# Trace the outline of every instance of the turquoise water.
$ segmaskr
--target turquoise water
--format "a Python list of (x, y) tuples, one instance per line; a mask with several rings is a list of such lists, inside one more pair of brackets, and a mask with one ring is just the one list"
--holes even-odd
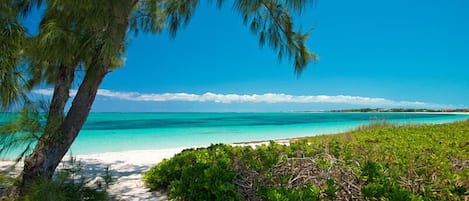
[[(377, 119), (399, 124), (414, 123), (444, 123), (467, 119), (469, 115), (445, 114), (388, 113), (295, 113), (290, 113), (92, 113), (72, 147), (73, 154), (84, 154), (145, 149), (162, 149), (182, 147), (207, 146), (213, 143), (228, 143), (287, 138), (335, 133), (351, 130), (360, 126), (368, 124)], [(7, 120), (8, 114), (0, 118), (0, 125)]]

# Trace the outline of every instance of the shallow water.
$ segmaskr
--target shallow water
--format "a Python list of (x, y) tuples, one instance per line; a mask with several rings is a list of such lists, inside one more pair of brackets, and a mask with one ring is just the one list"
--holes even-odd
[[(388, 122), (401, 124), (414, 123), (444, 123), (467, 119), (469, 115), (449, 114), (394, 113), (299, 113), (291, 112), (289, 113), (91, 113), (86, 123), (72, 147), (73, 154), (86, 154), (119, 151), (150, 149), (163, 149), (181, 147), (208, 146), (213, 143), (228, 143), (287, 138), (336, 133), (350, 130), (377, 120), (384, 120)], [(0, 124), (5, 122), (9, 115), (1, 115)]]

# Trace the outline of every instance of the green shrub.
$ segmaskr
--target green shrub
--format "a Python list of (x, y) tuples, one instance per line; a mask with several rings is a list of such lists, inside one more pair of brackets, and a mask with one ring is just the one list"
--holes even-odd
[(312, 185), (311, 184), (301, 187), (294, 188), (278, 187), (274, 187), (268, 188), (264, 190), (265, 194), (266, 200), (271, 201), (319, 201), (320, 199), (319, 197), (320, 193), (319, 189), (316, 188)]
[(194, 163), (195, 157), (194, 150), (185, 150), (178, 154), (169, 160), (165, 159), (156, 166), (155, 166), (145, 173), (143, 177), (144, 181), (151, 190), (165, 189), (169, 186), (172, 181), (180, 179), (182, 172), (182, 168), (187, 165)]
[(16, 179), (10, 176), (6, 175), (5, 176), (5, 172), (0, 172), (0, 200), (3, 201), (14, 200), (7, 197), (10, 192), (12, 186), (16, 181)]
[(231, 149), (241, 149), (241, 151), (237, 151), (234, 155), (240, 159), (242, 163), (245, 167), (254, 171), (260, 172), (264, 172), (270, 169), (280, 162), (280, 160), (287, 157), (288, 147), (284, 145), (280, 145), (274, 142), (271, 142), (267, 145), (259, 145), (254, 150), (251, 146), (243, 147), (234, 147)]
[(366, 161), (364, 166), (362, 169), (362, 177), (365, 178), (367, 184), (361, 188), (364, 197), (369, 199), (376, 200), (381, 200), (383, 199), (399, 201), (405, 201), (412, 200), (413, 194), (410, 192), (404, 189), (398, 185), (384, 174), (382, 165), (371, 161)]
[(170, 197), (182, 200), (241, 200), (233, 183), (237, 173), (233, 169), (231, 163), (231, 147), (224, 145), (213, 145), (210, 147), (196, 150), (192, 149), (186, 150), (175, 156), (170, 160), (166, 160), (154, 167), (144, 174), (144, 182), (152, 189), (163, 189), (168, 188)]
[(389, 181), (385, 181), (382, 183), (370, 183), (366, 185), (362, 188), (362, 192), (365, 198), (367, 198), (373, 200), (381, 200), (386, 199), (384, 200), (403, 201), (407, 201), (412, 200), (412, 197), (417, 196), (395, 184), (394, 184)]
[(63, 180), (42, 180), (34, 182), (30, 188), (30, 192), (26, 195), (18, 200), (23, 201), (68, 201), (102, 201), (111, 200), (105, 191), (85, 186), (84, 183), (74, 183)]
[(325, 193), (327, 198), (330, 200), (335, 200), (336, 198), (336, 194), (338, 191), (339, 190), (335, 184), (334, 180), (332, 179), (328, 179), (327, 182), (327, 187), (324, 192)]
[(252, 200), (316, 200), (325, 199), (330, 200), (339, 199), (348, 200), (352, 199), (373, 200), (461, 200), (468, 195), (469, 167), (467, 163), (469, 154), (469, 121), (435, 125), (413, 125), (399, 126), (386, 124), (369, 126), (345, 134), (318, 136), (293, 142), (288, 146), (272, 143), (255, 147), (232, 147), (228, 145), (214, 145), (207, 148), (186, 150), (172, 158), (164, 161), (149, 170), (144, 176), (145, 183), (152, 189), (168, 189), (171, 197), (181, 200), (237, 200), (241, 199)]
[(69, 160), (63, 163), (63, 167), (57, 171), (52, 180), (41, 179), (34, 182), (30, 187), (29, 191), (26, 195), (19, 198), (20, 201), (108, 201), (112, 200), (106, 191), (109, 185), (112, 181), (112, 176), (109, 171), (107, 166), (104, 177), (106, 178), (104, 186), (96, 186), (89, 183), (91, 180), (83, 176), (81, 173), (83, 167), (81, 163), (71, 156)]

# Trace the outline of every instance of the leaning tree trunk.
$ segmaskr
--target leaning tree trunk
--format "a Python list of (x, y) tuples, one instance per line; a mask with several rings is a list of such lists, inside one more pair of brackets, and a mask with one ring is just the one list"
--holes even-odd
[[(50, 179), (59, 163), (67, 152), (75, 139), (86, 120), (90, 111), (93, 102), (97, 94), (98, 88), (107, 72), (107, 67), (101, 66), (96, 66), (88, 70), (84, 79), (78, 90), (71, 107), (65, 119), (60, 121), (60, 109), (63, 109), (68, 98), (68, 90), (57, 90), (58, 84), (56, 84), (53, 100), (51, 104), (51, 109), (57, 109), (54, 114), (48, 116), (57, 115), (59, 122), (56, 128), (57, 123), (53, 121), (48, 121), (45, 131), (35, 148), (32, 154), (25, 159), (22, 180), (19, 190), (20, 195), (24, 195), (28, 190), (32, 182), (39, 178)], [(57, 98), (56, 102), (53, 101)], [(62, 94), (66, 92), (67, 94)]]
[[(50, 108), (49, 118), (44, 132), (34, 150), (32, 154), (25, 159), (22, 180), (19, 189), (20, 196), (27, 193), (31, 184), (38, 178), (51, 179), (54, 172), (60, 162), (71, 146), (85, 122), (88, 116), (100, 85), (108, 71), (113, 59), (119, 57), (126, 35), (128, 23), (128, 18), (132, 10), (139, 0), (130, 0), (127, 9), (121, 13), (115, 7), (111, 8), (114, 14), (115, 19), (110, 19), (107, 27), (100, 27), (99, 31), (106, 30), (100, 39), (100, 44), (93, 54), (94, 63), (88, 66), (85, 77), (81, 83), (76, 95), (68, 112), (65, 118), (63, 113), (66, 102), (68, 99), (68, 92), (71, 86), (61, 88), (60, 84), (56, 84), (54, 91), (54, 96)], [(112, 49), (105, 45), (114, 45)], [(59, 121), (59, 123), (55, 123), (54, 119)]]

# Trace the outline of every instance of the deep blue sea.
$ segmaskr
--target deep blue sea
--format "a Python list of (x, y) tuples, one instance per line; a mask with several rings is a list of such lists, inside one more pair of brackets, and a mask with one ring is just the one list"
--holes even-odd
[[(278, 139), (336, 133), (347, 131), (377, 120), (385, 120), (392, 123), (406, 124), (411, 123), (415, 124), (426, 123), (444, 123), (468, 119), (469, 115), (447, 114), (394, 113), (357, 113), (288, 112), (284, 113), (91, 113), (86, 123), (72, 147), (73, 154), (84, 154), (145, 149), (162, 149), (184, 147), (207, 146), (213, 143), (227, 143)], [(1, 115), (0, 124), (4, 124), (12, 115)]]

